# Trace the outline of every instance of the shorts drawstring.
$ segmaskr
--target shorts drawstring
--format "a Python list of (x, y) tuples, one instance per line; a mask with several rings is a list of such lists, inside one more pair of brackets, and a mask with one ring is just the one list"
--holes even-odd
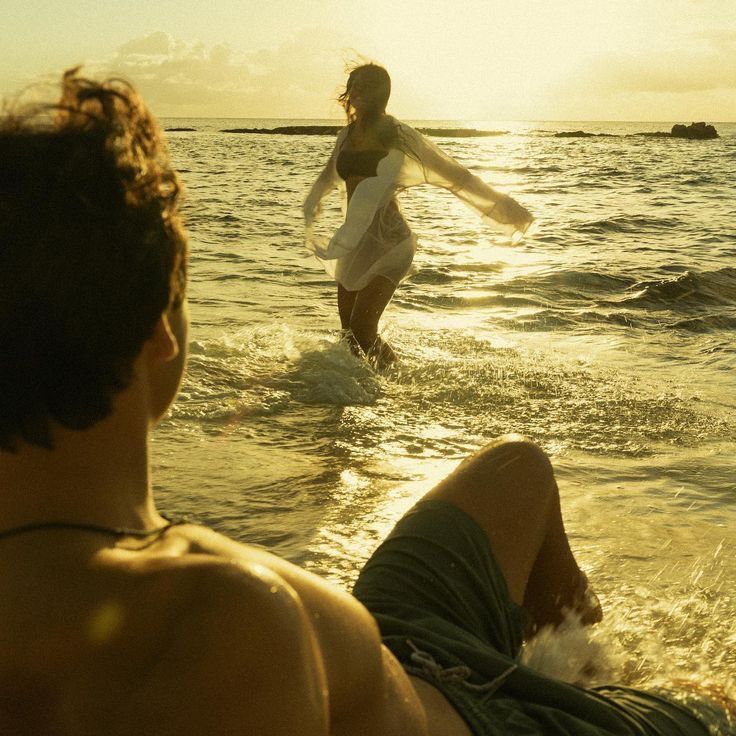
[(482, 693), (486, 696), (490, 696), (497, 691), (514, 671), (518, 668), (518, 664), (514, 663), (498, 676), (488, 682), (479, 685), (469, 682), (468, 678), (473, 674), (471, 668), (466, 665), (460, 665), (444, 668), (428, 653), (419, 649), (411, 640), (406, 640), (407, 645), (412, 649), (410, 660), (419, 667), (422, 672), (438, 682), (455, 682), (473, 692)]

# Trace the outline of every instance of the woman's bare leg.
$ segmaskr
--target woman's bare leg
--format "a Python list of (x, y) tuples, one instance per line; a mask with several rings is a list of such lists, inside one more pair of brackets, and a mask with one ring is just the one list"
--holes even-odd
[(355, 340), (363, 351), (370, 362), (380, 369), (387, 367), (396, 361), (396, 355), (388, 344), (378, 336), (378, 323), (396, 288), (394, 283), (383, 277), (375, 277), (368, 285), (357, 293), (350, 316), (349, 327)]
[(343, 285), (338, 282), (337, 287), (337, 296), (339, 315), (342, 329), (346, 331), (350, 329), (350, 319), (358, 292), (356, 291), (348, 291)]
[(364, 352), (355, 337), (350, 327), (350, 318), (359, 292), (355, 291), (349, 291), (338, 282), (338, 307), (343, 337), (347, 342), (350, 348), (355, 355), (360, 357), (364, 357)]
[(600, 620), (602, 614), (596, 598), (587, 590), (587, 579), (578, 566), (570, 549), (561, 516), (559, 494), (549, 459), (539, 447), (519, 435), (507, 435), (492, 442), (464, 462), (424, 497), (450, 501), (471, 515), (487, 534), (496, 559), (506, 579), (511, 598), (528, 610), (534, 621), (532, 631), (549, 624), (556, 625), (562, 621), (564, 609), (576, 611), (586, 624)]

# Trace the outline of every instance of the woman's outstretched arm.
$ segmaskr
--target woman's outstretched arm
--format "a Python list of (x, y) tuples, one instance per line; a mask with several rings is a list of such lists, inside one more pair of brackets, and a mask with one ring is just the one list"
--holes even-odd
[(512, 226), (515, 231), (524, 233), (534, 219), (531, 213), (514, 199), (496, 190), (410, 126), (401, 124), (401, 134), (407, 142), (407, 155), (417, 159), (423, 170), (424, 179), (427, 183), (447, 189), (468, 205), (480, 213), (483, 217), (502, 225)]

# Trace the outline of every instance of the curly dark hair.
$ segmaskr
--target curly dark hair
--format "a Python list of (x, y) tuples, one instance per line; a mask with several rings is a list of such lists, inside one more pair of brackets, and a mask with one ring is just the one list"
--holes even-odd
[(118, 79), (97, 82), (80, 77), (76, 68), (64, 73), (60, 103), (22, 108), (18, 102), (0, 117), (0, 442), (0, 449), (15, 451), (19, 440), (52, 449), (51, 421), (72, 429), (84, 430), (110, 414), (114, 395), (128, 386), (133, 377), (133, 362), (165, 309), (178, 306), (184, 296), (187, 261), (187, 239), (176, 210), (181, 191), (178, 175), (170, 166), (160, 128), (130, 84)]

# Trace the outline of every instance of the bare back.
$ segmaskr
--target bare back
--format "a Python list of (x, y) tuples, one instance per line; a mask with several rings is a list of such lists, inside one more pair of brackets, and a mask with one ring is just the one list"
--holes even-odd
[[(102, 535), (63, 531), (44, 531), (4, 540), (0, 552), (0, 733), (72, 735), (137, 733), (144, 734), (301, 734), (305, 736), (380, 734), (465, 736), (467, 729), (436, 690), (420, 683), (419, 695), (395, 659), (383, 648), (373, 619), (352, 596), (266, 552), (241, 545), (199, 526), (174, 527), (152, 545), (128, 538), (114, 546)], [(434, 727), (427, 730), (427, 708)]]

